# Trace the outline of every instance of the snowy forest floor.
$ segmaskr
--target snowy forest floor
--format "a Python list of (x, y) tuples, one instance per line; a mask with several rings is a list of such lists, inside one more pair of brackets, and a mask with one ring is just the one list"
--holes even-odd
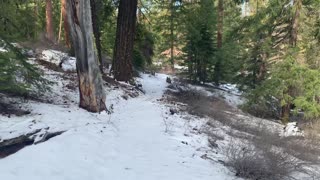
[[(0, 144), (25, 135), (30, 140), (25, 147), (13, 148), (14, 153), (9, 155), (0, 151), (0, 179), (13, 180), (28, 179), (39, 180), (46, 179), (85, 180), (89, 179), (96, 180), (106, 179), (121, 180), (156, 180), (160, 179), (173, 180), (185, 180), (240, 179), (236, 167), (229, 163), (245, 149), (249, 149), (253, 146), (268, 149), (274, 147), (283, 154), (281, 149), (285, 149), (286, 154), (293, 158), (284, 158), (290, 166), (278, 166), (297, 179), (317, 179), (319, 151), (314, 148), (312, 152), (307, 153), (304, 139), (294, 136), (286, 136), (283, 130), (284, 126), (276, 122), (253, 117), (241, 112), (237, 107), (242, 101), (238, 94), (208, 87), (190, 85), (176, 80), (170, 84), (166, 82), (167, 75), (161, 74), (152, 75), (143, 74), (135, 80), (142, 85), (143, 93), (130, 84), (105, 82), (108, 112), (103, 112), (99, 114), (90, 113), (78, 107), (78, 91), (77, 87), (76, 74), (68, 71), (72, 67), (72, 63), (63, 70), (58, 70), (38, 62), (34, 62), (45, 72), (45, 78), (54, 82), (51, 86), (51, 92), (46, 92), (35, 100), (29, 100), (21, 103), (21, 99), (2, 95), (2, 100), (13, 106), (26, 110), (27, 114), (20, 116), (4, 114), (0, 115)], [(4, 145), (0, 146), (0, 150), (4, 150)], [(302, 165), (306, 168), (296, 169)], [(305, 153), (301, 154), (301, 147)], [(258, 152), (255, 156), (262, 156)]]

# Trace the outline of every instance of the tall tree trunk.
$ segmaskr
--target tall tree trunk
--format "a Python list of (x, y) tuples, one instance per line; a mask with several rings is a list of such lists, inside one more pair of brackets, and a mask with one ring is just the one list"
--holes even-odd
[(59, 27), (58, 38), (58, 43), (60, 43), (61, 38), (62, 28), (63, 14), (63, 5), (61, 2), (60, 15)]
[(136, 22), (137, 0), (120, 0), (117, 23), (116, 41), (115, 44), (113, 64), (113, 70), (115, 79), (121, 81), (129, 81), (132, 77), (132, 66), (133, 50)]
[(174, 71), (174, 0), (171, 0), (170, 3), (170, 60), (172, 71), (173, 73)]
[(217, 33), (217, 47), (220, 49), (222, 47), (222, 43), (223, 29), (223, 23), (224, 9), (223, 2), (224, 4), (223, 0), (218, 0), (218, 25), (217, 30), (218, 28)]
[(54, 37), (53, 22), (52, 15), (53, 17), (52, 12), (52, 1), (50, 0), (46, 0), (46, 37), (49, 41), (54, 42)]
[(62, 15), (63, 19), (64, 32), (65, 36), (65, 43), (68, 48), (71, 48), (70, 36), (70, 32), (68, 23), (67, 10), (66, 4), (66, 0), (61, 0)]
[[(224, 11), (223, 0), (218, 0), (218, 15), (217, 32), (217, 47), (220, 51), (221, 54), (222, 43), (223, 31), (223, 21)], [(217, 86), (219, 84), (221, 77), (221, 58), (220, 56), (217, 60), (216, 64), (215, 62), (214, 73), (214, 80)]]
[(99, 70), (97, 56), (96, 52), (94, 48), (92, 22), (91, 15), (90, 2), (86, 0), (67, 0), (67, 7), (68, 13), (67, 13), (70, 32), (77, 60), (76, 64), (79, 83), (80, 99), (80, 107), (81, 107), (91, 112), (99, 112), (106, 109), (105, 102), (106, 97), (105, 92), (103, 88), (102, 78)]
[(102, 52), (101, 49), (101, 35), (99, 23), (99, 18), (98, 14), (99, 14), (101, 8), (98, 8), (102, 5), (100, 0), (90, 0), (91, 7), (92, 19), (93, 31), (95, 38), (95, 42), (98, 54), (99, 66), (101, 73), (103, 73)]
[[(299, 25), (300, 14), (302, 6), (302, 0), (294, 0), (294, 2), (293, 7), (295, 11), (292, 20), (291, 29), (290, 33), (290, 37), (289, 42), (291, 47), (295, 47), (297, 42), (298, 33)], [(286, 102), (286, 104), (281, 107), (281, 118), (283, 123), (287, 123), (289, 121), (290, 113), (290, 107), (292, 102), (288, 101), (290, 102)], [(293, 86), (289, 86), (287, 92), (284, 92), (284, 94), (291, 96), (293, 95), (294, 88)]]
[(292, 46), (296, 46), (298, 31), (299, 23), (300, 13), (302, 6), (302, 0), (294, 0), (294, 4), (295, 12), (294, 16), (292, 20), (292, 25), (290, 35), (290, 43)]
[(39, 3), (38, 1), (40, 0), (34, 0), (34, 18), (35, 16), (34, 25), (34, 38), (37, 38), (38, 32), (38, 28), (39, 14), (39, 10), (38, 5), (39, 7)]

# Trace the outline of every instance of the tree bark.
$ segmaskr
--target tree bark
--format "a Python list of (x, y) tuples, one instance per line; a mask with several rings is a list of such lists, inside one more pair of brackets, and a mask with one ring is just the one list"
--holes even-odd
[(52, 1), (50, 0), (46, 0), (46, 37), (49, 41), (54, 42), (54, 33), (53, 29), (52, 8)]
[[(218, 15), (217, 32), (217, 48), (220, 49), (222, 48), (223, 26), (223, 21), (224, 11), (223, 0), (219, 0), (218, 3)], [(215, 62), (214, 73), (214, 80), (216, 85), (219, 85), (220, 80), (221, 76), (221, 58), (222, 57), (218, 58), (216, 64)]]
[(219, 0), (218, 3), (218, 25), (217, 30), (218, 28), (217, 33), (217, 47), (220, 49), (222, 47), (222, 43), (223, 27), (223, 19), (224, 13), (223, 0)]
[(170, 55), (170, 60), (172, 71), (173, 73), (174, 71), (174, 0), (171, 0), (170, 3), (170, 52), (171, 50)]
[(58, 43), (60, 43), (61, 38), (62, 28), (63, 14), (63, 5), (61, 2), (60, 15), (59, 27), (58, 38)]
[(296, 46), (298, 31), (299, 23), (300, 13), (302, 5), (302, 0), (295, 0), (294, 3), (295, 13), (292, 21), (292, 25), (290, 35), (291, 35), (290, 38), (290, 43), (292, 46)]
[(77, 60), (76, 64), (79, 83), (80, 101), (80, 107), (85, 109), (91, 112), (99, 112), (106, 109), (105, 102), (106, 97), (105, 92), (103, 88), (102, 79), (98, 66), (97, 54), (94, 48), (93, 35), (92, 20), (91, 15), (90, 2), (86, 0), (67, 0), (67, 7), (68, 13), (67, 13), (70, 32)]
[[(298, 33), (300, 14), (302, 6), (302, 0), (295, 0), (293, 8), (295, 9), (295, 12), (292, 19), (292, 23), (291, 27), (289, 43), (290, 43), (291, 47), (295, 47), (297, 42)], [(286, 102), (286, 104), (281, 107), (281, 118), (283, 122), (283, 123), (287, 123), (289, 120), (290, 114), (290, 110), (291, 102)], [(283, 93), (285, 94), (289, 94), (287, 95), (292, 96), (293, 92), (294, 86), (289, 86), (288, 89), (290, 89), (286, 92)]]
[(70, 36), (70, 32), (68, 23), (67, 10), (66, 0), (61, 0), (62, 15), (63, 17), (64, 30), (65, 38), (65, 43), (68, 48), (71, 48)]
[(98, 7), (102, 5), (100, 0), (90, 0), (91, 7), (92, 19), (93, 31), (95, 38), (95, 42), (97, 50), (99, 63), (99, 67), (102, 74), (103, 72), (102, 54), (101, 45), (101, 35), (99, 22), (99, 18), (98, 14), (99, 14), (101, 8)]
[(116, 41), (115, 44), (113, 64), (113, 71), (115, 79), (119, 81), (129, 81), (132, 77), (132, 68), (133, 50), (136, 22), (137, 0), (120, 0), (117, 23)]

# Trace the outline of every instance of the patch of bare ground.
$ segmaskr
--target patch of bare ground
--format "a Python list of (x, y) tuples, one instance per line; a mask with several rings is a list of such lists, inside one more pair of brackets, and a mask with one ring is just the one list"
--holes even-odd
[[(234, 171), (237, 176), (250, 179), (271, 179), (275, 180), (286, 179), (300, 179), (293, 176), (297, 174), (303, 174), (304, 179), (320, 179), (319, 164), (320, 166), (320, 144), (319, 131), (315, 132), (310, 130), (306, 131), (305, 136), (294, 136), (288, 137), (280, 136), (280, 132), (283, 127), (279, 122), (253, 117), (240, 111), (239, 109), (232, 107), (221, 98), (213, 97), (195, 89), (189, 87), (186, 83), (175, 80), (168, 88), (165, 98), (165, 102), (173, 104), (179, 109), (175, 111), (184, 111), (190, 114), (202, 117), (208, 117), (208, 121), (204, 131), (208, 136), (208, 142), (211, 147), (221, 149), (227, 158), (224, 164), (230, 167)], [(221, 130), (230, 138), (225, 144), (225, 136), (220, 134)], [(223, 148), (219, 147), (219, 141), (224, 142)], [(320, 131), (320, 122), (318, 125)], [(242, 142), (237, 144), (233, 142)]]
[[(18, 116), (22, 116), (25, 115), (30, 114), (30, 111), (28, 110), (24, 110), (20, 104), (19, 101), (16, 100), (16, 97), (15, 99), (7, 98), (7, 95), (3, 94), (0, 94), (0, 115), (6, 116), (9, 117), (12, 115)], [(23, 98), (19, 98), (22, 99), (23, 101)]]

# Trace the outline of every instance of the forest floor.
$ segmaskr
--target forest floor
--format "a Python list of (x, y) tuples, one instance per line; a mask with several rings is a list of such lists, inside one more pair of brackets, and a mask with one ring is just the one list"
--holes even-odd
[[(33, 143), (10, 155), (0, 159), (0, 179), (12, 180), (25, 179), (41, 180), (46, 179), (91, 180), (111, 179), (115, 180), (136, 179), (142, 180), (163, 179), (205, 180), (218, 179), (234, 179), (234, 174), (221, 164), (213, 164), (208, 160), (201, 158), (208, 148), (206, 135), (197, 132), (205, 121), (200, 118), (190, 116), (191, 119), (187, 120), (177, 114), (171, 115), (170, 108), (160, 101), (167, 86), (166, 75), (158, 74), (154, 76), (143, 74), (137, 80), (141, 85), (146, 94), (140, 93), (138, 97), (131, 98), (132, 91), (119, 85), (106, 85), (107, 97), (107, 105), (110, 112), (102, 112), (98, 114), (90, 113), (78, 107), (78, 91), (76, 87), (76, 74), (70, 73), (58, 72), (39, 65), (44, 70), (46, 79), (56, 82), (51, 86), (52, 92), (48, 92), (40, 97), (42, 102), (31, 100), (20, 104), (18, 99), (6, 97), (8, 103), (30, 111), (28, 115), (19, 116), (4, 114), (0, 116), (0, 134), (1, 142), (32, 133)], [(64, 132), (40, 144), (46, 133)]]
[[(29, 179), (37, 180), (48, 179), (85, 180), (89, 179), (96, 180), (106, 179), (121, 180), (132, 179), (147, 180), (210, 180), (214, 179), (223, 180), (240, 179), (236, 168), (228, 163), (239, 149), (242, 150), (259, 141), (264, 143), (268, 146), (278, 146), (288, 140), (288, 133), (283, 131), (284, 126), (277, 122), (256, 118), (241, 112), (236, 106), (242, 103), (242, 98), (234, 88), (227, 90), (223, 87), (219, 89), (215, 88), (191, 85), (175, 80), (170, 84), (166, 82), (167, 75), (161, 74), (152, 75), (148, 74), (142, 74), (136, 80), (137, 84), (141, 84), (143, 92), (128, 84), (123, 83), (105, 82), (108, 112), (90, 113), (78, 107), (78, 94), (76, 75), (70, 67), (74, 67), (74, 60), (58, 68), (59, 63), (51, 57), (44, 60), (49, 62), (30, 60), (44, 70), (45, 78), (54, 82), (51, 86), (51, 92), (47, 92), (33, 100), (23, 102), (15, 97), (2, 96), (2, 101), (28, 113), (21, 115), (10, 115), (11, 110), (0, 115), (0, 179), (12, 180)], [(291, 175), (305, 178), (300, 171), (295, 171), (297, 161), (289, 161), (296, 164), (291, 167), (286, 167)], [(274, 141), (275, 136), (284, 137), (283, 141)], [(15, 142), (24, 142), (19, 147)], [(318, 165), (311, 167), (317, 169)], [(302, 158), (304, 162), (308, 161)]]

